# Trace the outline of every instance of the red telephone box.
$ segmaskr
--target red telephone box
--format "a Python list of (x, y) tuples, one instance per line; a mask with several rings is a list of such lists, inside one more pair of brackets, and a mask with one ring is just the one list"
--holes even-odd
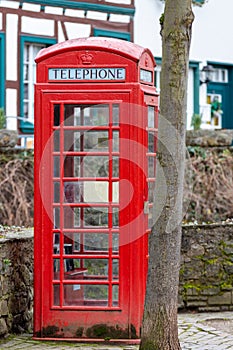
[(148, 259), (148, 237), (152, 215), (153, 190), (155, 182), (155, 157), (158, 109), (158, 95), (154, 86), (154, 59), (150, 51), (132, 43), (116, 39), (90, 37), (90, 38), (70, 40), (41, 50), (36, 59), (37, 67), (37, 81), (35, 89), (35, 289), (34, 338), (87, 340), (122, 339), (132, 342), (139, 338), (143, 311)]

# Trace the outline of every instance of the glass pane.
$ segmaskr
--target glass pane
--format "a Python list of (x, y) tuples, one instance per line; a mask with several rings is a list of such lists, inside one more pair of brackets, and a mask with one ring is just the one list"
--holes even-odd
[(153, 221), (153, 207), (152, 207), (150, 208), (149, 208), (148, 223), (148, 227), (151, 228), (152, 228), (154, 222)]
[(54, 233), (53, 236), (53, 254), (59, 254), (60, 252), (60, 234), (58, 233)]
[(113, 203), (119, 203), (119, 182), (113, 182), (112, 185), (112, 199)]
[(29, 60), (29, 45), (25, 45), (24, 48), (24, 62), (28, 62)]
[[(109, 246), (109, 238), (108, 233), (77, 233), (65, 232), (64, 235), (65, 248), (66, 254), (72, 254), (82, 252), (94, 252), (98, 251), (100, 253), (107, 253)], [(54, 237), (54, 242), (57, 241), (54, 244), (54, 254), (58, 254), (60, 249), (59, 242), (59, 234), (55, 232)], [(115, 251), (119, 250), (118, 249), (118, 234), (113, 234), (113, 243), (115, 247)], [(70, 246), (71, 248), (70, 252), (67, 251), (66, 247)]]
[(113, 107), (113, 125), (119, 125), (119, 106), (118, 104), (114, 104)]
[(113, 285), (112, 288), (113, 298), (112, 302), (112, 306), (119, 306), (119, 286), (117, 285)]
[(119, 260), (117, 259), (113, 259), (112, 264), (112, 277), (114, 280), (118, 280), (119, 278)]
[[(63, 289), (64, 297), (64, 306), (75, 305), (80, 306), (84, 305), (84, 286), (76, 283), (76, 284), (65, 285), (63, 286), (64, 290)], [(82, 276), (83, 279), (83, 275), (80, 276), (80, 277)]]
[(53, 158), (53, 165), (54, 173), (54, 177), (59, 177), (60, 175), (60, 157), (56, 156)]
[(104, 181), (85, 181), (79, 182), (81, 181), (77, 182), (65, 182), (64, 185), (64, 201), (68, 203), (107, 203), (108, 201), (108, 186), (109, 186), (108, 182)]
[(53, 268), (54, 273), (53, 275), (53, 279), (59, 280), (60, 278), (60, 259), (53, 259), (53, 264), (54, 270)]
[[(109, 122), (109, 106), (107, 105), (97, 105), (89, 108), (89, 118), (85, 117), (84, 120), (84, 125), (103, 126), (108, 126)], [(87, 108), (86, 113), (88, 110)]]
[(65, 113), (64, 118), (65, 122), (65, 126), (69, 125), (70, 127), (71, 125), (78, 126), (108, 126), (109, 122), (109, 106), (107, 105), (96, 105), (92, 106), (88, 105), (65, 105)]
[(71, 152), (75, 151), (79, 152), (79, 151), (83, 150), (82, 142), (83, 138), (82, 134), (78, 131), (66, 130), (64, 132), (64, 150), (67, 151), (71, 151)]
[(26, 100), (27, 101), (29, 97), (28, 94), (29, 96), (28, 90), (29, 92), (29, 88), (28, 83), (24, 83), (24, 100)]
[(64, 207), (64, 228), (67, 228), (80, 227), (80, 208)]
[(29, 116), (29, 103), (28, 102), (24, 102), (24, 108), (23, 106), (24, 110), (24, 118), (26, 118), (26, 120)]
[(119, 209), (117, 208), (113, 208), (113, 227), (119, 227)]
[(59, 126), (60, 124), (60, 105), (54, 105), (54, 126)]
[(108, 259), (83, 259), (83, 263), (85, 268), (86, 268), (85, 275), (85, 279), (102, 279), (106, 280), (108, 277)]
[(104, 152), (108, 152), (108, 132), (106, 131), (87, 131), (83, 132), (75, 131), (65, 130), (64, 135), (65, 135), (64, 146), (65, 151), (75, 151), (79, 152), (83, 151)]
[(109, 169), (108, 157), (102, 156), (87, 156), (83, 157), (75, 156), (68, 156), (64, 158), (64, 177), (108, 177), (109, 175)]
[(155, 182), (149, 182), (148, 185), (148, 189), (149, 193), (148, 194), (149, 202), (152, 203), (153, 203), (153, 200), (155, 188)]
[(154, 128), (155, 126), (155, 108), (152, 106), (148, 106), (148, 127), (150, 128)]
[(114, 252), (119, 252), (119, 233), (113, 233), (112, 236), (112, 244), (113, 252), (116, 253)]
[(115, 177), (119, 177), (119, 157), (113, 157), (112, 164), (112, 176)]
[(83, 176), (86, 177), (108, 177), (109, 175), (109, 168), (108, 157), (106, 156), (87, 156), (83, 158)]
[(149, 132), (148, 135), (148, 152), (151, 153), (155, 153), (156, 138), (155, 133), (151, 132)]
[(83, 182), (83, 201), (87, 203), (106, 203), (108, 202), (108, 198), (109, 184), (107, 181), (85, 181), (87, 182)]
[(153, 178), (155, 178), (155, 172), (156, 158), (154, 157), (148, 157), (148, 177)]
[(54, 144), (54, 150), (55, 152), (60, 151), (60, 132), (56, 130), (57, 131), (53, 132)]
[(84, 151), (90, 151), (107, 152), (108, 150), (108, 132), (106, 131), (86, 131), (84, 134)]
[(65, 105), (64, 108), (64, 126), (69, 126), (80, 125), (80, 121), (77, 123), (75, 123), (76, 117), (78, 115), (80, 115), (80, 108), (78, 106), (72, 105)]
[(82, 197), (82, 188), (83, 184), (79, 182), (64, 182), (64, 202), (69, 203), (78, 203), (83, 202)]
[(84, 251), (101, 251), (105, 252), (108, 251), (109, 244), (108, 240), (108, 236), (107, 234), (95, 233), (85, 233), (84, 236)]
[(119, 131), (113, 131), (113, 152), (119, 152)]
[(68, 156), (64, 158), (64, 177), (79, 177), (80, 175), (80, 158), (82, 157), (74, 156)]
[(65, 260), (64, 258), (64, 279), (71, 280), (76, 279), (83, 279), (86, 269), (81, 267), (81, 263), (80, 259), (75, 259), (69, 258), (71, 259), (66, 258)]
[(59, 306), (60, 304), (60, 285), (53, 285), (53, 305), (55, 306)]
[(85, 305), (102, 306), (107, 306), (108, 304), (108, 286), (102, 285), (84, 285), (84, 291)]
[(102, 285), (90, 285), (80, 284), (82, 285), (75, 283), (77, 284), (65, 285), (64, 286), (64, 305), (66, 306), (70, 305), (83, 306), (107, 306), (108, 304), (108, 286)]
[(84, 208), (84, 224), (86, 227), (97, 226), (104, 227), (108, 226), (108, 209), (106, 208), (95, 208), (92, 207), (88, 208)]
[(25, 63), (24, 66), (24, 71), (23, 69), (24, 73), (24, 81), (28, 81), (29, 77), (29, 68), (28, 64)]
[[(70, 254), (82, 252), (94, 252), (98, 251), (100, 253), (104, 253), (108, 252), (109, 246), (109, 238), (108, 233), (73, 233), (69, 232), (69, 233), (65, 232), (64, 235), (65, 248), (66, 254)], [(113, 237), (113, 249), (116, 253), (119, 249), (119, 234), (114, 232)], [(59, 254), (60, 247), (59, 242), (59, 234), (55, 233), (54, 236), (54, 242), (57, 241), (54, 244), (54, 254)], [(70, 252), (67, 251), (66, 247), (70, 246), (71, 248)]]
[[(64, 278), (66, 279), (70, 279), (70, 276), (73, 276), (74, 274), (74, 269), (75, 271), (74, 264), (74, 260), (76, 259), (69, 258), (71, 259), (66, 259), (68, 258), (64, 259)], [(77, 258), (76, 260), (78, 260)], [(69, 278), (68, 277), (69, 275)]]
[(60, 208), (54, 208), (53, 213), (54, 211), (54, 228), (59, 228), (60, 226)]
[(81, 234), (77, 233), (74, 233), (73, 236), (73, 241), (74, 239), (73, 246), (74, 244), (73, 249), (76, 252), (80, 252), (81, 246)]
[(56, 203), (60, 202), (60, 183), (58, 182), (54, 182), (54, 203)]

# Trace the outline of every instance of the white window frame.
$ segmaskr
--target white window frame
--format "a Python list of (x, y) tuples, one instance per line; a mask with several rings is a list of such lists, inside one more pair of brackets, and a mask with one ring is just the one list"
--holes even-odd
[[(23, 68), (24, 72), (23, 79), (23, 85), (24, 91), (23, 102), (24, 118), (28, 121), (34, 124), (34, 85), (36, 81), (36, 64), (34, 60), (37, 53), (41, 49), (46, 47), (47, 46), (39, 43), (35, 43), (25, 42), (24, 47), (24, 53)], [(25, 98), (25, 89), (27, 85), (27, 95)], [(39, 50), (35, 50), (36, 47)], [(24, 113), (26, 109), (27, 113)], [(28, 50), (28, 56), (27, 53), (27, 48)]]

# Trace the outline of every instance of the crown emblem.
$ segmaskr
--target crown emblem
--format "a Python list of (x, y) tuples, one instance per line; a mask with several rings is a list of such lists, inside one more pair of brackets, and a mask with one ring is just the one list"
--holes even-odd
[(87, 65), (91, 64), (92, 61), (94, 56), (87, 51), (83, 54), (79, 56), (81, 57), (80, 58), (82, 62), (82, 64)]
[(148, 67), (149, 63), (149, 59), (147, 55), (145, 57), (145, 67)]

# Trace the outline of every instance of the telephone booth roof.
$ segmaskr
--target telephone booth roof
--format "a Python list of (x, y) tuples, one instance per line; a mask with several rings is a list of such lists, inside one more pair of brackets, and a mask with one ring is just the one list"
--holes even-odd
[(134, 43), (128, 41), (124, 41), (120, 39), (103, 37), (88, 37), (86, 38), (81, 38), (68, 40), (51, 46), (40, 51), (35, 60), (37, 64), (38, 63), (52, 56), (70, 51), (86, 49), (103, 51), (118, 54), (135, 61), (139, 61), (143, 53), (148, 53), (151, 58), (154, 65), (155, 65), (155, 61), (153, 56), (150, 50), (142, 47)]

